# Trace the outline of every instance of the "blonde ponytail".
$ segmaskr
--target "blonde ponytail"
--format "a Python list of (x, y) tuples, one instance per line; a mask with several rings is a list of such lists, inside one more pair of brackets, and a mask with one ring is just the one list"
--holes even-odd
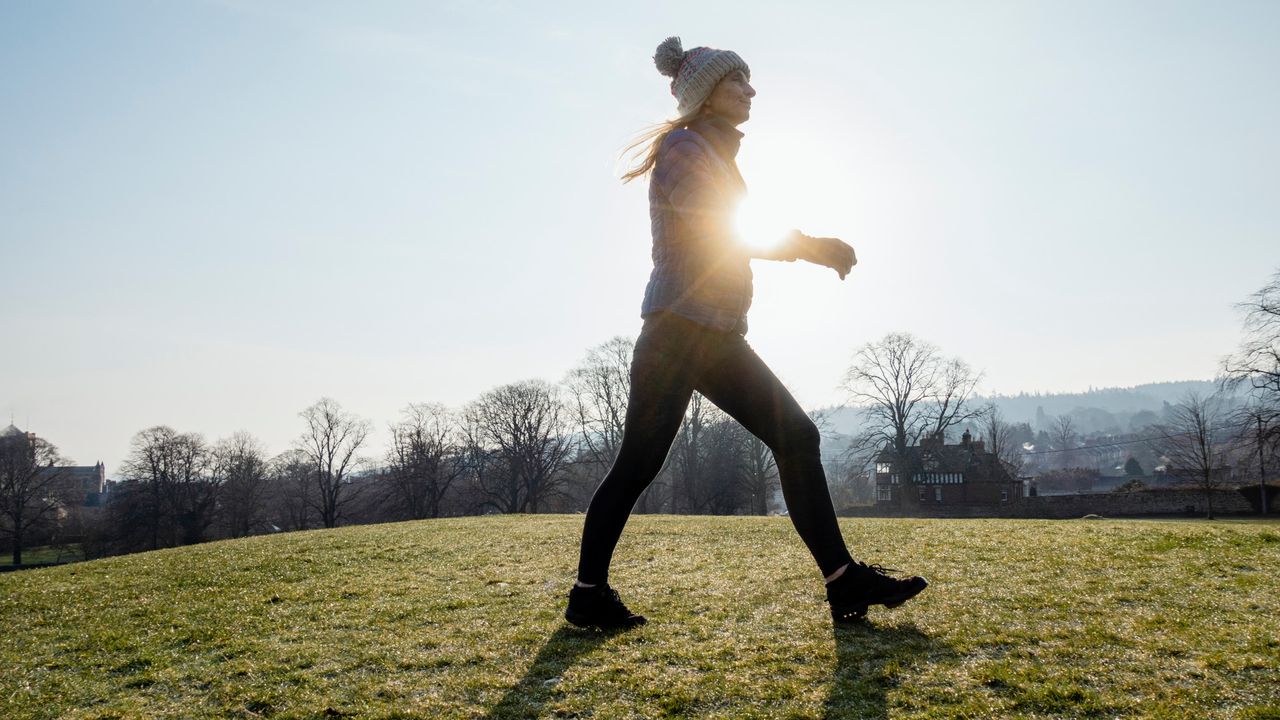
[(643, 131), (622, 151), (622, 157), (630, 167), (620, 178), (624, 184), (647, 175), (652, 171), (656, 164), (660, 147), (668, 135), (675, 130), (685, 128), (701, 114), (701, 106), (680, 117), (654, 125)]

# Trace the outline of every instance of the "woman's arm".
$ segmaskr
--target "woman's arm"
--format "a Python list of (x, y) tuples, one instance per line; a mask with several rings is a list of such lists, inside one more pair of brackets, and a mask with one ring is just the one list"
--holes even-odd
[[(751, 259), (757, 259), (792, 262), (800, 258), (794, 247), (794, 243), (791, 241), (792, 235), (789, 234), (784, 240), (774, 245), (767, 248), (755, 248), (751, 249)], [(791, 231), (794, 233), (799, 231)]]
[(792, 230), (779, 246), (767, 250), (753, 251), (752, 257), (769, 260), (792, 261), (799, 259), (834, 269), (843, 280), (857, 261), (853, 248), (837, 238), (815, 237), (806, 235), (797, 230)]

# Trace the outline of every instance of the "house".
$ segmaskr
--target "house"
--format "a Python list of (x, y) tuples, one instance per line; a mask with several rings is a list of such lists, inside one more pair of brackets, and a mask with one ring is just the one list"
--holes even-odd
[[(92, 466), (58, 466), (46, 468), (41, 468), (40, 472), (55, 475), (50, 485), (57, 489), (58, 493), (68, 505), (80, 505), (94, 507), (102, 504), (107, 488), (104, 463), (99, 462)], [(0, 431), (0, 437), (19, 437), (24, 436), (31, 442), (39, 437), (34, 433), (24, 432), (12, 424)]]
[(959, 444), (947, 445), (940, 434), (923, 439), (918, 446), (909, 447), (901, 458), (888, 445), (879, 455), (873, 472), (876, 491), (876, 507), (886, 509), (927, 511), (931, 508), (942, 508), (950, 506), (982, 507), (1015, 505), (1023, 501), (1024, 490), (1023, 481), (1014, 477), (994, 453), (986, 451), (982, 440), (974, 440), (966, 430)]

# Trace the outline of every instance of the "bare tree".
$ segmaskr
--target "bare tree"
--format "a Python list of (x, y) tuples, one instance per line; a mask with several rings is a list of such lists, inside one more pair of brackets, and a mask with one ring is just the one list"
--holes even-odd
[(500, 504), (492, 501), (489, 494), (494, 488), (504, 487), (504, 469), (499, 461), (498, 452), (490, 447), (478, 416), (468, 408), (460, 414), (461, 453), (464, 469), (462, 493), (467, 513), (488, 511), (501, 512)]
[(701, 493), (697, 500), (697, 512), (720, 515), (735, 514), (751, 504), (749, 494), (753, 479), (749, 462), (749, 444), (754, 438), (743, 426), (722, 413), (717, 413), (715, 421), (706, 426), (703, 433), (703, 449), (705, 453), (702, 464), (703, 470), (700, 486)]
[(337, 402), (329, 398), (324, 398), (300, 413), (306, 424), (306, 429), (297, 442), (297, 447), (306, 455), (309, 462), (312, 482), (315, 493), (314, 501), (324, 527), (335, 528), (346, 505), (354, 499), (359, 489), (351, 481), (351, 474), (361, 466), (357, 454), (366, 442), (370, 429), (368, 422), (343, 410)]
[(1050, 438), (1056, 450), (1060, 451), (1058, 458), (1060, 467), (1066, 468), (1075, 466), (1075, 447), (1078, 435), (1076, 431), (1075, 424), (1071, 417), (1065, 414), (1056, 417), (1049, 431)]
[(269, 466), (269, 488), (266, 500), (271, 521), (277, 530), (308, 530), (311, 526), (316, 505), (312, 500), (315, 491), (314, 486), (312, 463), (307, 453), (297, 448), (293, 448), (272, 459)]
[(197, 433), (180, 433), (167, 426), (156, 426), (138, 432), (133, 438), (130, 453), (123, 465), (123, 473), (126, 479), (137, 483), (141, 492), (137, 497), (147, 518), (151, 549), (172, 544), (192, 544), (204, 541), (206, 532), (214, 520), (219, 486), (217, 479), (210, 472), (210, 454), (202, 436)]
[(730, 514), (746, 511), (761, 514), (767, 513), (767, 500), (777, 482), (775, 460), (772, 451), (761, 441), (699, 393), (694, 393), (668, 456), (665, 472), (669, 478), (668, 496), (671, 512), (685, 513)]
[(988, 450), (1009, 470), (1011, 477), (1017, 478), (1023, 471), (1023, 459), (1022, 448), (1015, 440), (1017, 429), (1015, 425), (1005, 422), (997, 406), (993, 403), (989, 403), (985, 408), (982, 416), (983, 430), (988, 442)]
[(214, 474), (219, 480), (221, 485), (218, 502), (222, 523), (229, 537), (243, 537), (251, 534), (264, 510), (264, 498), (268, 489), (269, 465), (264, 445), (250, 433), (241, 431), (216, 443), (212, 451)]
[(1197, 393), (1190, 393), (1181, 402), (1171, 407), (1169, 424), (1163, 428), (1165, 437), (1163, 449), (1172, 469), (1190, 474), (1205, 493), (1209, 519), (1213, 519), (1213, 492), (1223, 485), (1226, 479), (1219, 463), (1224, 448), (1223, 410), (1220, 398), (1214, 395), (1202, 396)]
[(981, 376), (960, 359), (939, 359), (939, 365), (929, 403), (925, 407), (925, 416), (928, 421), (928, 426), (926, 432), (930, 435), (941, 436), (950, 428), (980, 417), (983, 408), (974, 406), (970, 401)]
[(448, 409), (438, 404), (411, 404), (402, 411), (403, 419), (391, 427), (392, 443), (387, 459), (387, 477), (391, 493), (399, 507), (412, 519), (439, 517), (444, 496), (466, 468), (455, 419)]
[(921, 436), (945, 433), (948, 429), (973, 417), (977, 411), (971, 408), (969, 401), (981, 376), (960, 360), (944, 358), (935, 346), (904, 333), (890, 333), (879, 340), (866, 344), (857, 350), (845, 376), (844, 387), (852, 403), (862, 407), (868, 429), (854, 440), (853, 451), (867, 459), (886, 446), (899, 457), (904, 457), (908, 447), (918, 444)]
[(570, 372), (565, 383), (571, 395), (574, 420), (582, 440), (584, 454), (600, 465), (607, 465), (612, 462), (621, 443), (630, 389), (630, 365), (635, 341), (625, 337), (617, 337), (590, 349), (581, 364)]
[[(588, 350), (582, 362), (569, 372), (564, 382), (575, 428), (580, 442), (564, 489), (576, 507), (585, 507), (598, 483), (611, 466), (621, 445), (630, 390), (630, 364), (634, 348), (634, 339), (618, 336)], [(647, 512), (658, 490), (656, 481), (640, 496), (635, 512)]]
[[(466, 413), (473, 475), (485, 497), (484, 505), (502, 512), (535, 512), (558, 491), (565, 478), (561, 471), (573, 448), (568, 433), (568, 414), (555, 387), (537, 379), (501, 386), (484, 394), (467, 408)], [(490, 462), (495, 459), (501, 463), (503, 472), (494, 472)]]
[(699, 484), (704, 474), (705, 430), (717, 409), (700, 394), (694, 392), (667, 459), (670, 466), (671, 481), (670, 486), (671, 513), (697, 513), (699, 506)]
[(53, 516), (61, 505), (58, 489), (64, 473), (64, 463), (55, 446), (39, 437), (21, 432), (0, 435), (0, 531), (12, 540), (13, 565), (21, 565), (25, 539), (29, 532), (46, 522)]
[(1244, 324), (1245, 336), (1236, 352), (1222, 361), (1224, 374), (1230, 383), (1247, 385), (1265, 404), (1275, 407), (1280, 405), (1280, 269), (1269, 280), (1266, 285), (1237, 306), (1244, 314)]
[(1256, 399), (1239, 408), (1232, 415), (1230, 420), (1240, 444), (1247, 454), (1242, 460), (1243, 464), (1257, 464), (1261, 511), (1264, 515), (1270, 512), (1267, 481), (1267, 467), (1274, 475), (1277, 469), (1276, 458), (1280, 453), (1280, 410)]
[(1223, 360), (1223, 390), (1248, 387), (1250, 397), (1248, 407), (1237, 414), (1235, 419), (1240, 428), (1240, 435), (1251, 447), (1258, 465), (1260, 500), (1263, 513), (1268, 512), (1268, 496), (1266, 484), (1266, 459), (1280, 449), (1280, 270), (1277, 270), (1263, 287), (1236, 306), (1244, 315), (1244, 337), (1237, 351)]
[(764, 515), (768, 513), (768, 500), (778, 482), (778, 478), (775, 458), (772, 452), (764, 442), (752, 435), (747, 436), (744, 447), (745, 463), (744, 479), (751, 514)]

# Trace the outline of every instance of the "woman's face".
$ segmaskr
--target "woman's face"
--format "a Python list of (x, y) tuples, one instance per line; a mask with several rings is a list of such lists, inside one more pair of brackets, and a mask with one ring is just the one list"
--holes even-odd
[(749, 119), (752, 98), (756, 93), (741, 70), (735, 70), (724, 77), (713, 90), (704, 107), (708, 111), (721, 116), (730, 121), (733, 125), (737, 125)]

